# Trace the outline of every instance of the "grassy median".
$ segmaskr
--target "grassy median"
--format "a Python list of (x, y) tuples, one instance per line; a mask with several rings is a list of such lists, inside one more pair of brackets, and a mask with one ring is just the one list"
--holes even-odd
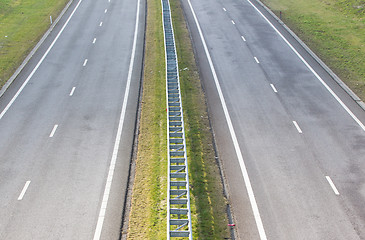
[(0, 0), (0, 89), (10, 77), (40, 39), (45, 32), (50, 26), (50, 15), (54, 19), (58, 16), (69, 0)]
[(273, 10), (275, 14), (280, 15), (280, 10), (282, 13), (282, 19), (311, 49), (363, 100), (365, 100), (365, 16), (365, 2), (361, 0), (266, 0), (262, 1)]
[(160, 0), (148, 0), (147, 28), (146, 29), (143, 92), (141, 107), (141, 115), (138, 140), (138, 148), (135, 172), (135, 177), (132, 195), (128, 234), (128, 239), (162, 239), (166, 238), (166, 220), (166, 208), (167, 204), (166, 200), (167, 188), (167, 126), (165, 83), (164, 41), (161, 20), (161, 7)]
[[(142, 105), (138, 150), (136, 164), (136, 171), (133, 189), (128, 234), (128, 239), (166, 239), (167, 160), (166, 125), (165, 64), (161, 12), (161, 0), (148, 0), (145, 62)], [(180, 5), (179, 0), (170, 0), (177, 48), (178, 53), (186, 134), (187, 150), (189, 169), (193, 232), (194, 239), (222, 239), (230, 237), (227, 226), (226, 201), (224, 197), (219, 170), (215, 158), (213, 144), (206, 107), (204, 94), (201, 88), (198, 70), (195, 61), (189, 35)]]

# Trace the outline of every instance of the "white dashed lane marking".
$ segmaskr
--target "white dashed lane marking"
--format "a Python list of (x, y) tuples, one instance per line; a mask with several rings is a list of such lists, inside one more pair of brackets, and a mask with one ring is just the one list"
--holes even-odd
[(58, 127), (57, 123), (56, 126), (55, 124), (49, 136), (51, 139), (53, 137)]
[(274, 85), (272, 84), (270, 84), (270, 85), (275, 93), (277, 93), (278, 92)]
[(77, 87), (73, 87), (69, 95), (69, 96), (73, 96), (74, 92), (76, 88)]
[(24, 186), (18, 198), (18, 201), (22, 200), (31, 182), (32, 181), (27, 181)]
[(332, 180), (329, 176), (326, 176), (326, 178), (335, 194), (338, 195), (339, 195), (339, 192), (334, 184)]
[(297, 122), (295, 121), (293, 121), (293, 123), (299, 133), (302, 133), (302, 131)]

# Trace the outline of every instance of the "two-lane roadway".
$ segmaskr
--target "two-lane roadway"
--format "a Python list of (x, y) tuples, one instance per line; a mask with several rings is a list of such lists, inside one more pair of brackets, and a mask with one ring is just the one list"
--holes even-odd
[(365, 113), (332, 79), (310, 56), (257, 2), (246, 0), (182, 0), (195, 47), (206, 92), (220, 159), (222, 163), (229, 191), (229, 200), (232, 207), (238, 239), (309, 239), (313, 240), (334, 239), (365, 239), (365, 126)]
[(1, 98), (0, 109), (0, 239), (118, 239), (119, 237), (133, 143), (139, 94), (142, 63), (145, 17), (145, 2), (130, 0), (104, 0), (98, 1), (81, 0), (74, 1), (58, 25), (11, 87)]

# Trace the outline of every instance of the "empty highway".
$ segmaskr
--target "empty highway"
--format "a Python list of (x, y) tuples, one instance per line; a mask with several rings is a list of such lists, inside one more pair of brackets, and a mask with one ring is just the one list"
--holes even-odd
[(256, 1), (240, 0), (182, 0), (183, 6), (192, 36), (207, 98), (213, 129), (229, 192), (229, 201), (232, 207), (236, 233), (239, 239), (266, 239), (279, 240), (308, 239), (312, 240), (335, 239), (365, 239), (365, 126), (365, 113), (338, 85), (283, 27), (264, 10)]
[(14, 82), (0, 100), (0, 239), (12, 240), (25, 239), (119, 239), (123, 207), (133, 143), (141, 78), (145, 17), (145, 2), (137, 0), (74, 0), (58, 24)]

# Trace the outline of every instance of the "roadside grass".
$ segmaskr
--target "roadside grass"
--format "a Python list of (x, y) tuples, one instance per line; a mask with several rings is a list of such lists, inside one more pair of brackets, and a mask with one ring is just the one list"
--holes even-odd
[(138, 141), (138, 148), (136, 161), (135, 176), (132, 194), (130, 214), (128, 228), (128, 239), (166, 239), (167, 177), (167, 126), (165, 80), (165, 67), (164, 44), (161, 13), (161, 4), (160, 0), (147, 0), (147, 24), (146, 28), (143, 91), (141, 106), (141, 114)]
[(282, 11), (282, 20), (312, 49), (341, 79), (363, 100), (365, 100), (365, 16), (365, 2), (361, 0), (264, 0), (263, 1), (278, 17)]
[[(167, 135), (166, 95), (164, 43), (161, 14), (161, 0), (147, 0), (148, 7), (146, 36), (142, 107), (138, 140), (138, 148), (134, 184), (132, 193), (131, 206), (128, 228), (128, 239), (166, 239), (167, 175)], [(188, 31), (186, 27), (183, 13), (178, 0), (170, 0), (175, 34), (176, 45), (178, 53), (185, 123), (190, 185), (193, 233), (194, 239), (222, 239), (230, 237), (227, 225), (226, 202), (224, 197), (220, 174), (215, 158), (212, 135), (210, 128), (204, 94), (201, 88), (198, 70), (195, 61)]]
[(69, 0), (0, 0), (0, 89), (15, 71), (32, 49), (37, 43), (50, 25), (50, 15), (54, 19), (58, 16)]

